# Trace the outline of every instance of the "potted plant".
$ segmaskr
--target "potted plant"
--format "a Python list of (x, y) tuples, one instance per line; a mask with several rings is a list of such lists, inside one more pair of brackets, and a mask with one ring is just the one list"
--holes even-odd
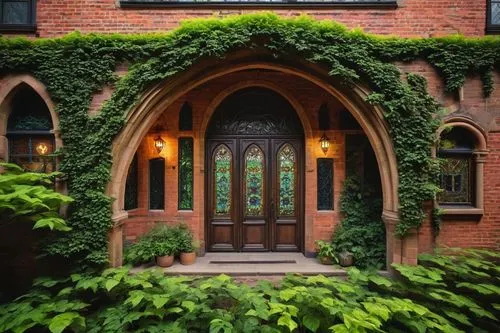
[(318, 250), (318, 251), (317, 255), (321, 263), (325, 265), (332, 265), (337, 262), (337, 259), (335, 255), (334, 248), (331, 243), (320, 240), (319, 239), (316, 243)]
[(160, 242), (155, 244), (155, 248), (156, 260), (158, 266), (163, 267), (169, 267), (173, 265), (174, 260), (175, 246), (171, 243), (166, 241), (164, 242)]
[(189, 265), (193, 264), (196, 260), (196, 256), (195, 247), (193, 240), (193, 236), (191, 232), (185, 224), (181, 224), (177, 226), (176, 234), (177, 250), (180, 256), (180, 263), (184, 265)]
[(348, 267), (353, 265), (354, 263), (354, 255), (352, 252), (345, 250), (343, 251), (338, 253), (338, 260), (340, 265), (344, 267)]

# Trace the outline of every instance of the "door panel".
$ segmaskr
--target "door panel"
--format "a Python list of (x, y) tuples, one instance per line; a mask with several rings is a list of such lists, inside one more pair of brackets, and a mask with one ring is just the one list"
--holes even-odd
[(269, 251), (269, 232), (267, 199), (269, 195), (267, 190), (268, 166), (266, 162), (268, 140), (242, 139), (240, 142), (240, 150), (241, 154), (240, 165), (242, 169), (240, 173), (241, 175), (241, 219), (242, 223), (241, 234), (241, 251)]
[(278, 251), (298, 251), (300, 248), (301, 240), (299, 223), (302, 209), (301, 192), (301, 177), (302, 171), (301, 154), (301, 146), (300, 141), (294, 140), (272, 140), (272, 149), (275, 159), (272, 168), (274, 188), (274, 195), (276, 208), (271, 219), (273, 239), (273, 250)]
[(207, 242), (209, 251), (300, 251), (302, 247), (301, 217), (303, 213), (303, 187), (302, 180), (303, 166), (302, 139), (269, 139), (241, 137), (235, 139), (207, 140), (207, 171)]
[(236, 235), (237, 233), (237, 225), (234, 220), (237, 203), (233, 199), (234, 186), (236, 185), (234, 181), (235, 157), (235, 144), (234, 140), (222, 140), (211, 142), (208, 148), (210, 159), (210, 168), (211, 172), (208, 181), (210, 191), (208, 195), (208, 208), (207, 215), (209, 220), (208, 233), (209, 250), (220, 251), (235, 251), (238, 247)]

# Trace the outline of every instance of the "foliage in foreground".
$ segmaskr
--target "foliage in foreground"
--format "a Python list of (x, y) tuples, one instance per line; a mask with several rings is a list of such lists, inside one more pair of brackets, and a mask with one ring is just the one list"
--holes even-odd
[(0, 331), (22, 332), (31, 328), (43, 328), (52, 332), (72, 331), (77, 332), (249, 332), (481, 332), (500, 332), (498, 319), (500, 312), (498, 278), (500, 256), (496, 253), (470, 251), (461, 256), (422, 256), (422, 266), (395, 266), (403, 278), (397, 282), (373, 273), (363, 273), (356, 268), (350, 269), (348, 280), (322, 276), (287, 276), (278, 287), (265, 280), (254, 287), (233, 282), (230, 277), (223, 275), (212, 278), (165, 277), (161, 271), (148, 270), (132, 275), (127, 268), (109, 269), (98, 275), (86, 275), (74, 274), (64, 280), (39, 279), (31, 293), (0, 307)]
[(65, 220), (59, 216), (59, 211), (60, 207), (74, 201), (70, 198), (51, 189), (53, 179), (61, 173), (56, 173), (46, 174), (42, 173), (24, 172), (18, 165), (7, 163), (0, 163), (0, 205), (0, 220), (2, 224), (26, 221), (34, 222), (34, 229), (41, 228), (48, 228), (52, 230), (65, 231), (71, 230), (66, 224)]

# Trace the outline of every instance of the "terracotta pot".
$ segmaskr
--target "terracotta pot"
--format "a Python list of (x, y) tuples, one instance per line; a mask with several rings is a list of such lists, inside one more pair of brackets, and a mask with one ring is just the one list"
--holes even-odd
[(172, 255), (164, 256), (159, 256), (155, 259), (157, 259), (157, 265), (161, 267), (169, 267), (173, 265), (174, 260), (174, 256)]
[(320, 262), (324, 265), (333, 265), (334, 263), (334, 262), (331, 258), (327, 257), (319, 257)]
[(344, 267), (348, 267), (353, 265), (354, 261), (354, 257), (352, 253), (348, 252), (340, 252), (338, 256), (339, 260), (339, 264)]
[(184, 265), (190, 265), (195, 263), (196, 259), (196, 252), (190, 252), (188, 253), (181, 253), (180, 256), (180, 263)]

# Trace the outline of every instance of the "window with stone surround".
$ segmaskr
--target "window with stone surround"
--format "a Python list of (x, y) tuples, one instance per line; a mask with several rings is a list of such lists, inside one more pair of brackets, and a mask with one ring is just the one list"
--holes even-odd
[(0, 32), (34, 32), (36, 29), (36, 0), (0, 0)]
[(438, 195), (437, 200), (440, 208), (443, 209), (445, 214), (482, 214), (483, 208), (483, 165), (487, 151), (484, 137), (479, 130), (467, 123), (452, 123), (447, 125), (440, 133), (440, 140), (437, 155), (440, 159), (441, 170), (440, 177), (440, 185), (441, 191)]
[(500, 33), (500, 0), (488, 0), (487, 3), (487, 24), (486, 31), (489, 33)]
[(356, 7), (367, 8), (365, 7), (375, 8), (397, 8), (397, 0), (120, 0), (120, 6), (124, 8), (131, 7), (207, 7), (211, 6), (224, 7), (243, 6), (266, 7), (349, 7), (351, 8)]

